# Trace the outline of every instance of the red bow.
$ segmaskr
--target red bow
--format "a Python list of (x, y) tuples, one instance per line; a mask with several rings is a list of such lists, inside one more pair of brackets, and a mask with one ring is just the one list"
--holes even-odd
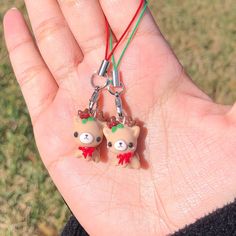
[(130, 163), (131, 158), (133, 157), (133, 153), (131, 152), (126, 153), (117, 155), (117, 157), (119, 160), (118, 164), (124, 165), (122, 164), (126, 163), (124, 164)]
[(79, 147), (79, 151), (80, 150), (84, 153), (82, 153), (85, 158), (87, 158), (87, 156), (92, 157), (93, 153), (94, 153), (95, 149), (94, 147)]

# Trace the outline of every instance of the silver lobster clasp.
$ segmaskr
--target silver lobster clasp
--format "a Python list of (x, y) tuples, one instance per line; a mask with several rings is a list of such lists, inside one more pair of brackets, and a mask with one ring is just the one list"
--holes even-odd
[(123, 107), (122, 100), (119, 93), (117, 91), (115, 94), (115, 103), (118, 116), (120, 119), (123, 119), (124, 116), (123, 111)]
[[(89, 100), (89, 111), (91, 114), (95, 114), (94, 113), (97, 109), (99, 96), (100, 94), (100, 88), (98, 87), (96, 87), (90, 99)], [(94, 106), (96, 106), (95, 110), (94, 107)]]

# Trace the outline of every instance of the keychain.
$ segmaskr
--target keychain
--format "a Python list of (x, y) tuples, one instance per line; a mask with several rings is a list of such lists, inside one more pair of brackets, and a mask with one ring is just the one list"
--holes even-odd
[[(123, 57), (138, 27), (147, 7), (147, 2), (146, 2), (141, 13), (133, 30), (125, 46), (117, 63), (115, 61), (114, 53), (112, 56), (112, 63), (113, 67), (112, 76), (112, 80), (107, 88), (110, 93), (115, 99), (115, 104), (117, 113), (117, 117), (113, 117), (107, 122), (107, 126), (103, 130), (104, 134), (107, 140), (107, 147), (110, 153), (113, 153), (115, 156), (114, 161), (116, 165), (120, 165), (124, 167), (128, 167), (136, 169), (140, 168), (140, 159), (138, 153), (136, 152), (137, 146), (137, 142), (140, 132), (140, 128), (132, 118), (125, 115), (123, 110), (121, 94), (124, 92), (124, 84), (121, 82), (120, 75), (118, 68)], [(110, 48), (113, 48), (112, 42), (111, 31), (110, 34)]]
[[(91, 84), (94, 89), (94, 91), (89, 101), (88, 109), (78, 111), (78, 115), (74, 119), (74, 137), (79, 146), (75, 156), (82, 157), (87, 160), (92, 160), (96, 162), (100, 162), (100, 155), (98, 146), (100, 145), (103, 139), (103, 134), (109, 139), (108, 146), (111, 151), (117, 154), (118, 165), (129, 166), (133, 168), (139, 168), (140, 164), (138, 154), (135, 153), (137, 146), (137, 140), (139, 135), (140, 129), (131, 118), (124, 116), (123, 112), (122, 101), (120, 95), (124, 91), (124, 87), (119, 78), (119, 73), (117, 69), (134, 35), (147, 7), (147, 1), (145, 4), (145, 0), (141, 0), (140, 4), (135, 14), (130, 23), (113, 48), (112, 43), (112, 37), (108, 21), (105, 17), (107, 40), (105, 54), (105, 58), (102, 62), (100, 68), (97, 73), (94, 73), (91, 78)], [(115, 96), (116, 105), (119, 118), (112, 117), (106, 124), (103, 114), (98, 108), (100, 95), (104, 89), (108, 89), (111, 94)], [(132, 32), (117, 64), (115, 63), (114, 54), (115, 51), (126, 35), (144, 4), (144, 7)], [(112, 81), (109, 80), (108, 71), (111, 58), (112, 58), (114, 70), (112, 72)], [(111, 53), (108, 56), (109, 42), (110, 42)], [(115, 147), (110, 146), (113, 142)], [(121, 91), (117, 91), (121, 88)]]

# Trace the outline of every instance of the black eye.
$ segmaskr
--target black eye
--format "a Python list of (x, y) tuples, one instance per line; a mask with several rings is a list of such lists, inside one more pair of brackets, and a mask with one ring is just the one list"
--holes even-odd
[(96, 141), (99, 142), (101, 141), (101, 137), (97, 137)]
[(78, 135), (78, 132), (74, 132), (74, 137), (78, 137), (79, 133)]
[(112, 143), (110, 142), (109, 141), (107, 145), (109, 146), (107, 147), (112, 147)]
[(129, 148), (133, 148), (134, 144), (133, 146), (133, 143), (129, 143), (128, 147), (129, 145)]

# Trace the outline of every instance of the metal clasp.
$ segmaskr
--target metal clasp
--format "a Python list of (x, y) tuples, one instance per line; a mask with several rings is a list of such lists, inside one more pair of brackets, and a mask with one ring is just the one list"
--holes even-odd
[(101, 65), (98, 71), (98, 75), (101, 76), (105, 76), (107, 73), (107, 71), (110, 65), (110, 62), (107, 60), (103, 60)]
[(115, 103), (117, 112), (119, 119), (123, 119), (124, 117), (123, 111), (123, 107), (122, 100), (119, 93), (117, 91), (115, 94)]
[[(100, 93), (100, 88), (98, 87), (96, 87), (90, 99), (89, 100), (89, 111), (92, 115), (93, 114), (96, 112), (98, 105), (98, 101)], [(94, 109), (94, 107), (96, 104), (96, 109)]]
[(120, 74), (118, 70), (116, 69), (115, 68), (112, 72), (112, 85), (115, 87), (121, 87)]

